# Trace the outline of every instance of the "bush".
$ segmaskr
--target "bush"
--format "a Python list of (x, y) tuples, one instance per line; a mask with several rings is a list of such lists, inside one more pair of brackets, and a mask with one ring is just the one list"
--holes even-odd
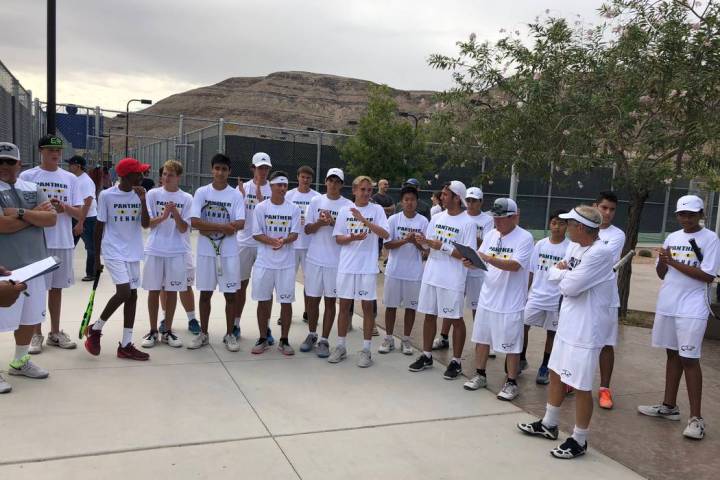
[(638, 256), (642, 257), (651, 258), (653, 257), (653, 255), (651, 251), (646, 249), (642, 249), (638, 251)]

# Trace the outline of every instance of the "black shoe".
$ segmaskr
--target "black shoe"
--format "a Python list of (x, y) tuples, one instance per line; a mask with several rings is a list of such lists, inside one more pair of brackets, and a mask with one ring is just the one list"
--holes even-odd
[(462, 369), (461, 364), (453, 360), (448, 364), (448, 365), (443, 377), (448, 380), (453, 380), (457, 378), (462, 373)]
[(432, 357), (428, 357), (422, 352), (416, 361), (412, 363), (409, 367), (409, 371), (413, 372), (417, 372), (421, 371), (425, 369), (432, 368), (433, 364), (433, 360)]
[(278, 318), (277, 323), (277, 325), (281, 325), (281, 320), (282, 319)]
[(93, 276), (87, 275), (81, 279), (81, 281), (86, 282), (91, 282), (95, 280), (95, 277)]
[(542, 420), (538, 420), (531, 423), (518, 423), (517, 426), (521, 431), (529, 435), (537, 436), (541, 436), (546, 439), (555, 440), (558, 438), (559, 430), (557, 426), (553, 427), (547, 427), (542, 424)]
[(550, 451), (551, 455), (556, 458), (563, 459), (572, 459), (582, 455), (586, 453), (587, 447), (587, 441), (584, 446), (580, 446), (577, 442), (573, 437), (569, 437), (566, 441), (557, 447)]
[(308, 317), (307, 312), (303, 312), (302, 318), (304, 323), (308, 323)]

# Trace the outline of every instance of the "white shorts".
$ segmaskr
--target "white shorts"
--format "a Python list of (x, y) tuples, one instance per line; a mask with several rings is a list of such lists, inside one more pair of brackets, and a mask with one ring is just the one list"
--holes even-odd
[(523, 312), (499, 313), (486, 310), (481, 306), (479, 306), (476, 313), (474, 321), (472, 337), (472, 342), (480, 344), (490, 345), (492, 349), (499, 353), (512, 354), (521, 353), (523, 346), (524, 325), (523, 324)]
[(337, 278), (337, 268), (319, 266), (307, 261), (303, 268), (305, 293), (308, 297), (321, 298), (319, 297), (336, 298), (337, 296), (336, 284)]
[(37, 277), (26, 282), (28, 297), (21, 293), (16, 301), (12, 306), (5, 308), (0, 308), (0, 332), (14, 331), (21, 325), (35, 325), (41, 323), (45, 320), (46, 312), (46, 302), (47, 296), (46, 281), (43, 277)]
[(239, 280), (242, 282), (250, 279), (252, 269), (257, 257), (257, 247), (253, 246), (239, 246), (239, 252), (238, 256), (239, 260)]
[(305, 273), (307, 249), (294, 249), (295, 257), (295, 273), (297, 274), (299, 268), (302, 267), (303, 273)]
[(415, 281), (398, 279), (390, 277), (385, 277), (383, 302), (386, 307), (391, 308), (403, 307), (407, 309), (415, 310), (418, 306), (418, 302), (421, 286), (421, 281)]
[(195, 281), (195, 267), (192, 253), (189, 252), (185, 254), (186, 285), (186, 289), (190, 288), (194, 285)]
[(538, 309), (533, 307), (526, 307), (524, 311), (524, 325), (533, 326), (543, 328), (546, 330), (555, 332), (557, 330), (559, 318), (559, 312), (556, 310), (551, 311)]
[(179, 292), (187, 290), (187, 280), (185, 258), (184, 256), (163, 257), (151, 255), (146, 255), (144, 261), (142, 279), (142, 289), (149, 291), (158, 291), (162, 290)]
[(277, 303), (293, 303), (295, 300), (295, 272), (293, 267), (282, 269), (269, 269), (257, 266), (253, 268), (251, 280), (252, 280), (252, 290), (251, 294), (254, 301), (271, 301), (275, 290)]
[(469, 276), (466, 278), (465, 291), (465, 308), (472, 310), (476, 310), (477, 308), (480, 293), (484, 279), (484, 277), (475, 277)]
[(652, 346), (662, 348), (678, 351), (679, 355), (686, 358), (700, 358), (702, 345), (703, 340), (707, 326), (707, 319), (681, 317), (656, 314), (652, 331)]
[(57, 257), (60, 259), (61, 263), (58, 269), (45, 275), (46, 289), (57, 288), (67, 288), (75, 284), (73, 262), (73, 257), (74, 249), (54, 249), (48, 248), (48, 255)]
[(336, 279), (337, 297), (344, 299), (367, 300), (369, 301), (376, 300), (377, 296), (376, 289), (377, 291), (377, 274), (360, 274), (338, 273)]
[(196, 288), (200, 291), (213, 291), (217, 288), (221, 293), (235, 293), (239, 287), (239, 263), (238, 256), (231, 256), (221, 257), (221, 263), (223, 275), (218, 278), (217, 273), (216, 260), (216, 256), (206, 256), (198, 255), (196, 259)]
[(563, 383), (576, 389), (582, 391), (592, 391), (593, 387), (593, 380), (599, 365), (599, 357), (601, 348), (587, 348), (574, 346), (562, 341), (557, 335), (554, 341), (550, 358), (548, 368), (559, 375)]
[(419, 294), (417, 311), (426, 314), (436, 315), (450, 319), (458, 319), (463, 317), (463, 303), (464, 293), (457, 291), (442, 288), (430, 285), (422, 282)]
[(104, 263), (105, 269), (109, 272), (113, 282), (116, 285), (129, 284), (131, 289), (135, 289), (139, 288), (141, 283), (140, 278), (140, 261), (130, 262), (126, 262), (122, 260), (112, 260), (104, 259)]
[(618, 330), (619, 326), (618, 313), (619, 309), (616, 307), (610, 309), (608, 321), (603, 323), (605, 343), (606, 346), (614, 346), (617, 344)]

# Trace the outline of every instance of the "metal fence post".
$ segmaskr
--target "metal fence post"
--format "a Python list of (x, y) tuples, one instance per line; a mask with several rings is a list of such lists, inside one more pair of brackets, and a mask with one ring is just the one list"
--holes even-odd
[(545, 235), (547, 236), (548, 232), (548, 226), (550, 215), (551, 204), (552, 198), (553, 176), (554, 166), (554, 162), (550, 162), (550, 174), (548, 183), (548, 187), (546, 205), (545, 219), (544, 228)]
[(319, 130), (318, 135), (317, 153), (316, 162), (316, 190), (319, 191), (320, 189), (320, 181), (321, 175), (320, 170), (321, 160), (321, 156), (322, 140), (323, 132)]
[(664, 241), (666, 233), (667, 220), (669, 205), (669, 200), (671, 189), (670, 185), (666, 189), (665, 193), (663, 210), (663, 214), (661, 230), (661, 237)]
[(103, 143), (103, 139), (101, 135), (100, 124), (100, 119), (101, 111), (99, 106), (95, 106), (95, 127), (94, 136), (96, 143), (96, 155), (97, 157), (96, 161), (102, 161)]
[[(225, 154), (225, 148), (224, 125), (224, 119), (220, 118), (218, 122), (218, 152), (224, 154)], [(201, 133), (200, 137), (201, 135), (202, 137), (202, 131)]]
[(517, 190), (519, 181), (519, 177), (515, 163), (513, 163), (511, 169), (510, 187), (509, 196), (512, 200), (516, 201), (517, 195)]

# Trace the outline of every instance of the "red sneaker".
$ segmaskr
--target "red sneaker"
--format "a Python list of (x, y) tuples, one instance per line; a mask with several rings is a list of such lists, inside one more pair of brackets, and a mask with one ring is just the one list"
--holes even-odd
[(117, 357), (127, 359), (142, 361), (146, 361), (150, 358), (149, 354), (140, 351), (136, 349), (132, 343), (129, 343), (127, 346), (123, 347), (119, 343), (117, 351)]
[(85, 348), (91, 355), (97, 356), (100, 354), (101, 348), (100, 337), (101, 339), (102, 334), (101, 330), (93, 330), (92, 328), (94, 324), (90, 324), (87, 328), (85, 332), (86, 337), (87, 337), (84, 343)]
[(600, 387), (598, 394), (598, 400), (600, 408), (609, 409), (613, 409), (613, 401), (611, 389), (603, 387)]

